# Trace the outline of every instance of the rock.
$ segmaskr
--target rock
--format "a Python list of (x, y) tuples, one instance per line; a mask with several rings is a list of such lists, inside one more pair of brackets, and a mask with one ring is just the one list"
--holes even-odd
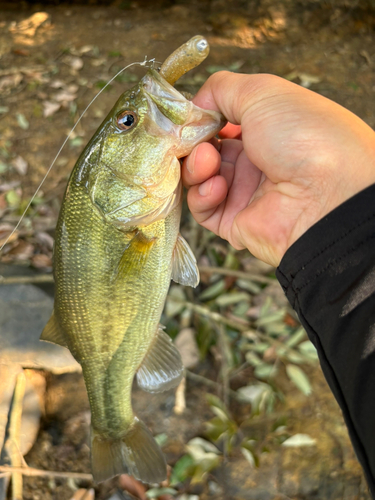
[[(40, 335), (51, 314), (53, 306), (53, 300), (48, 287), (29, 284), (0, 285), (0, 364), (18, 364), (24, 367), (45, 369), (55, 374), (69, 372), (80, 371), (80, 367), (68, 350), (55, 344), (39, 341)], [(14, 274), (14, 266), (0, 266), (0, 275), (20, 274), (20, 270)], [(23, 273), (28, 275), (27, 270), (23, 267)]]

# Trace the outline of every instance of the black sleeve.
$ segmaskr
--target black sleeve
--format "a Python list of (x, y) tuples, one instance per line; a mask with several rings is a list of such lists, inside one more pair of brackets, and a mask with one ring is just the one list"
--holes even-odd
[(356, 454), (365, 472), (372, 495), (375, 499), (375, 185), (372, 185), (337, 208), (313, 226), (286, 252), (277, 271), (277, 277), (283, 288), (290, 303), (297, 313), (311, 340), (317, 349), (324, 374), (332, 391), (342, 410)]

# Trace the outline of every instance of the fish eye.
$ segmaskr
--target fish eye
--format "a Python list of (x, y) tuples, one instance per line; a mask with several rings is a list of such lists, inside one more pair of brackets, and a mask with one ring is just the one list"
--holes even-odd
[(117, 125), (120, 130), (128, 130), (136, 125), (138, 118), (134, 111), (127, 110), (122, 112), (117, 116)]

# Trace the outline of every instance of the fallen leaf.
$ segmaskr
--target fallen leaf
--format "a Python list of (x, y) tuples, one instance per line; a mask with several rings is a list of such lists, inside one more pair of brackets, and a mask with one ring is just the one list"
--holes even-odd
[(126, 474), (122, 474), (119, 478), (119, 487), (133, 495), (137, 498), (141, 500), (147, 500), (146, 491), (144, 485), (133, 477)]
[(63, 81), (59, 80), (55, 80), (50, 83), (50, 87), (57, 89), (62, 88), (66, 85), (65, 84)]
[[(0, 245), (2, 246), (5, 242), (14, 229), (14, 227), (9, 224), (5, 223), (1, 224), (0, 225)], [(19, 232), (15, 231), (10, 238), (8, 242), (16, 241), (18, 237), (18, 233)]]
[(7, 76), (4, 77), (0, 79), (0, 91), (5, 91), (3, 90), (14, 88), (18, 86), (21, 82), (23, 78), (22, 74), (20, 73), (15, 73), (15, 74)]
[(316, 440), (310, 436), (306, 434), (296, 434), (286, 440), (282, 443), (282, 446), (287, 447), (295, 447), (312, 446), (316, 445)]
[(183, 328), (179, 333), (176, 338), (174, 342), (181, 355), (184, 367), (189, 368), (196, 366), (199, 361), (199, 350), (196, 342), (194, 329), (190, 328)]
[(74, 101), (77, 97), (78, 96), (74, 93), (71, 93), (66, 90), (61, 90), (61, 91), (57, 93), (54, 97), (54, 100), (57, 102), (69, 102)]
[(16, 116), (17, 122), (20, 128), (24, 129), (22, 130), (27, 130), (29, 127), (29, 123), (25, 116), (21, 113), (17, 113)]
[(40, 244), (44, 245), (50, 250), (52, 250), (54, 242), (54, 239), (47, 233), (43, 231), (39, 231), (41, 232), (37, 232), (35, 236), (37, 240)]
[(23, 240), (18, 240), (18, 241), (15, 247), (10, 250), (10, 252), (8, 252), (8, 256), (9, 256), (13, 259), (11, 260), (16, 260), (20, 261), (29, 260), (32, 256), (34, 252), (34, 246), (31, 244)]
[(44, 101), (43, 104), (43, 115), (44, 117), (48, 117), (53, 115), (60, 109), (61, 105), (61, 104), (54, 102), (48, 101)]
[(12, 33), (17, 33), (25, 35), (32, 38), (35, 34), (37, 29), (44, 23), (50, 19), (50, 15), (45, 12), (38, 12), (18, 23), (12, 24), (8, 30)]
[(80, 57), (69, 55), (64, 58), (64, 62), (73, 69), (73, 70), (78, 71), (82, 68), (84, 64), (83, 60)]
[(21, 175), (26, 175), (28, 167), (28, 163), (24, 158), (19, 155), (19, 156), (16, 157), (11, 163), (14, 169)]
[(19, 186), (21, 182), (17, 181), (11, 181), (7, 183), (0, 184), (0, 192), (6, 192), (15, 188)]
[(7, 192), (6, 197), (5, 197), (9, 207), (13, 208), (17, 208), (19, 205), (21, 201), (21, 197), (19, 192), (18, 191), (20, 190), (11, 190)]
[(44, 254), (36, 254), (31, 258), (31, 262), (32, 266), (40, 270), (42, 270), (46, 272), (50, 272), (52, 269), (52, 261), (50, 257)]

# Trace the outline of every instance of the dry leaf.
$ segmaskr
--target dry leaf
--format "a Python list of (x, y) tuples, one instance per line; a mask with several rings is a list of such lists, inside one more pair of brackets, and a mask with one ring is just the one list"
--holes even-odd
[[(13, 230), (15, 228), (9, 224), (5, 223), (1, 224), (0, 225), (0, 246), (2, 246)], [(19, 232), (15, 231), (10, 238), (8, 242), (16, 241), (18, 237), (18, 233)]]
[(44, 23), (50, 19), (50, 15), (45, 12), (37, 12), (28, 18), (18, 23), (10, 25), (9, 31), (13, 33), (22, 34), (32, 38), (35, 34), (37, 29)]
[(6, 192), (15, 188), (19, 186), (21, 182), (17, 181), (11, 181), (7, 183), (0, 184), (0, 192)]
[(35, 236), (37, 240), (40, 244), (45, 245), (48, 249), (52, 250), (54, 242), (54, 239), (47, 233), (43, 231), (39, 232), (37, 232)]
[(36, 268), (47, 272), (52, 270), (52, 262), (51, 258), (44, 254), (37, 254), (33, 256), (31, 260), (31, 264)]
[(199, 352), (195, 338), (195, 331), (191, 328), (183, 328), (179, 333), (176, 338), (174, 342), (181, 355), (184, 367), (191, 368), (195, 366), (199, 361)]
[(54, 100), (57, 102), (69, 102), (74, 101), (77, 97), (77, 95), (69, 92), (65, 90), (63, 90), (59, 92), (54, 96)]
[(7, 76), (4, 77), (0, 79), (0, 91), (5, 91), (3, 90), (14, 88), (18, 86), (21, 82), (23, 78), (22, 74), (20, 73), (15, 73), (15, 74)]
[(63, 88), (65, 85), (65, 83), (63, 81), (59, 80), (55, 80), (50, 83), (50, 87), (54, 88), (55, 89)]
[(144, 485), (133, 477), (126, 474), (122, 474), (119, 478), (119, 486), (124, 490), (135, 496), (137, 498), (141, 500), (147, 500), (146, 491)]
[(61, 104), (54, 102), (48, 101), (44, 101), (43, 104), (43, 117), (47, 117), (51, 116), (57, 112), (60, 109), (61, 105)]
[(25, 175), (27, 172), (28, 167), (28, 163), (25, 159), (20, 156), (17, 156), (11, 163), (14, 169), (21, 175)]
[(83, 60), (79, 57), (75, 56), (66, 56), (64, 60), (73, 70), (78, 71), (82, 68), (84, 64)]
[(29, 260), (32, 256), (34, 252), (34, 246), (31, 244), (23, 240), (18, 240), (18, 241), (15, 247), (11, 249), (9, 253), (8, 252), (8, 256), (12, 257), (13, 260), (18, 260), (20, 261), (25, 260)]

